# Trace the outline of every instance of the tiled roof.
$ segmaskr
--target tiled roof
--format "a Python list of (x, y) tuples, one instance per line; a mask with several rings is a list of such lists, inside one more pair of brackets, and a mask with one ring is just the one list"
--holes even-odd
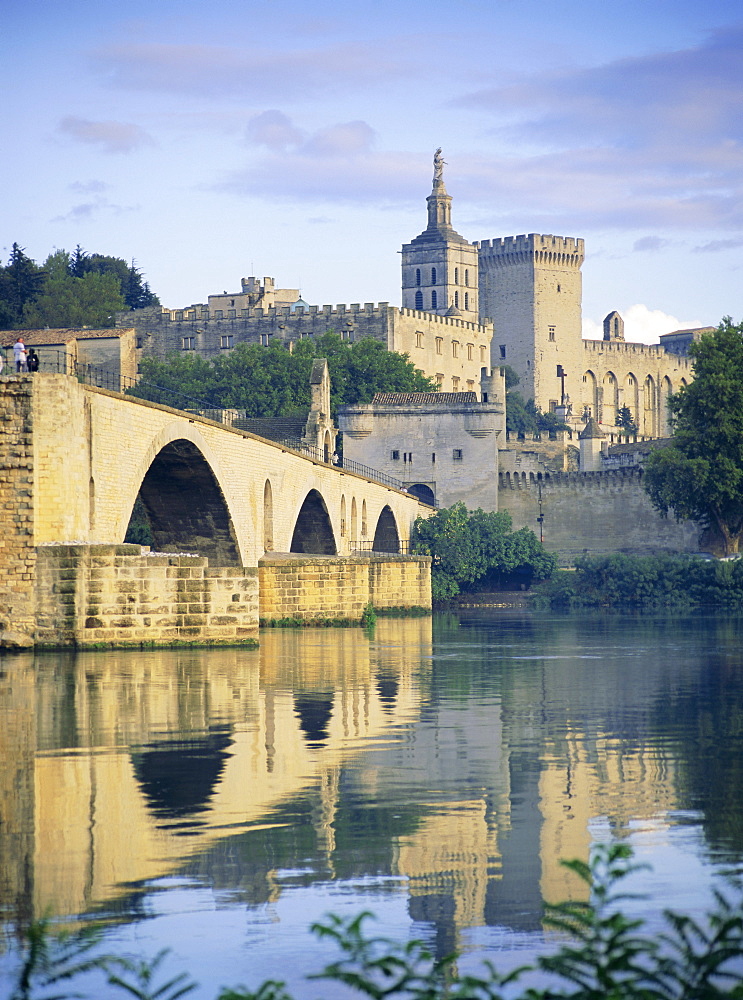
[(131, 328), (85, 329), (79, 328), (59, 328), (55, 329), (23, 330), (12, 330), (0, 331), (0, 346), (12, 346), (20, 336), (28, 346), (41, 346), (47, 344), (66, 344), (76, 340), (103, 339), (119, 339), (123, 336), (133, 332)]
[(474, 403), (478, 403), (477, 394), (473, 391), (465, 391), (461, 392), (432, 392), (410, 393), (376, 393), (372, 400), (372, 405), (428, 405), (432, 404), (446, 406)]

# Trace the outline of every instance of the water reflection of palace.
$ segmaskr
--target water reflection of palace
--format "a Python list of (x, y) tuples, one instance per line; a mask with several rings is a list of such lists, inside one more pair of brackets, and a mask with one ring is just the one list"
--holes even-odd
[(605, 703), (605, 726), (585, 728), (578, 703), (568, 703), (562, 674), (540, 659), (468, 665), (468, 684), (482, 684), (483, 695), (474, 702), (457, 698), (458, 660), (437, 659), (429, 619), (379, 621), (373, 642), (358, 630), (265, 631), (258, 650), (125, 651), (62, 657), (23, 655), (7, 660), (0, 682), (0, 912), (23, 919), (49, 910), (60, 915), (114, 908), (144, 884), (176, 872), (193, 872), (257, 905), (281, 893), (280, 870), (309, 865), (308, 878), (352, 878), (372, 871), (406, 878), (411, 917), (434, 923), (442, 952), (460, 944), (458, 932), (474, 926), (505, 925), (521, 931), (538, 927), (542, 899), (555, 901), (577, 890), (558, 861), (567, 857), (586, 858), (596, 817), (621, 830), (633, 819), (661, 816), (675, 805), (675, 767), (652, 745), (627, 733), (623, 713), (655, 694), (640, 662), (618, 683), (610, 670), (595, 672), (584, 696)]

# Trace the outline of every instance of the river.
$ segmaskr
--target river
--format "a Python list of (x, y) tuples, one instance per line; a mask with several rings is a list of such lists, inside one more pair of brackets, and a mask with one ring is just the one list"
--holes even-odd
[(380, 619), (371, 634), (354, 629), (265, 630), (258, 650), (227, 649), (21, 654), (0, 659), (0, 918), (5, 931), (0, 976), (10, 983), (14, 965), (13, 927), (49, 912), (76, 925), (83, 918), (103, 921), (107, 949), (147, 956), (169, 948), (168, 969), (187, 969), (201, 985), (194, 998), (213, 998), (222, 984), (255, 987), (265, 978), (283, 978), (297, 999), (341, 996), (303, 980), (337, 953), (310, 933), (309, 925), (331, 911), (346, 917), (368, 909), (376, 915), (375, 934), (427, 940), (440, 956), (457, 949), (463, 967), (475, 970), (484, 957), (505, 970), (552, 946), (541, 920), (543, 903), (581, 897), (582, 890), (560, 860), (587, 857), (592, 844), (614, 838), (628, 841), (651, 869), (635, 879), (647, 899), (636, 905), (654, 928), (665, 905), (699, 914), (709, 902), (713, 876), (743, 868), (743, 667), (740, 650), (741, 618), (697, 613), (680, 616), (556, 613), (491, 608), (405, 620)]

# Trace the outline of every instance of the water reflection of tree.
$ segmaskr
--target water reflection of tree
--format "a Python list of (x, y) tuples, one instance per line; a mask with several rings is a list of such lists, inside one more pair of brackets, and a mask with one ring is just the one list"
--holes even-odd
[[(690, 807), (702, 812), (702, 825), (710, 848), (725, 860), (739, 861), (743, 843), (743, 661), (724, 641), (719, 641), (716, 653), (712, 651), (695, 687), (678, 693), (670, 691), (667, 699), (659, 700), (655, 708), (655, 723), (672, 745), (679, 764), (679, 780), (687, 785), (682, 790)], [(691, 740), (687, 734), (696, 731), (696, 738)], [(721, 623), (721, 629), (729, 628), (731, 623)]]

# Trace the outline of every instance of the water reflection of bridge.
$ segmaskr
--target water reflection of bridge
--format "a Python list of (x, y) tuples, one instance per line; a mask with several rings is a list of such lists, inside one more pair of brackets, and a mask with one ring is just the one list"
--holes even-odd
[[(276, 872), (306, 858), (310, 878), (354, 878), (374, 871), (406, 877), (411, 916), (437, 926), (442, 952), (456, 945), (460, 929), (501, 923), (524, 931), (537, 927), (541, 898), (560, 899), (571, 890), (558, 859), (587, 854), (592, 818), (602, 814), (617, 828), (634, 816), (655, 816), (674, 805), (675, 783), (664, 758), (604, 731), (587, 736), (577, 724), (537, 738), (539, 706), (561, 695), (544, 664), (520, 665), (486, 701), (463, 720), (446, 671), (431, 675), (431, 621), (379, 621), (374, 643), (353, 631), (267, 632), (260, 650), (239, 650), (88, 653), (80, 657), (18, 656), (0, 683), (0, 758), (0, 912), (26, 917), (50, 909), (61, 914), (115, 909), (145, 884), (178, 871), (191, 871), (257, 905), (281, 894)], [(376, 805), (404, 772), (417, 795)], [(649, 697), (640, 672), (625, 678), (638, 699)], [(593, 687), (611, 703), (609, 675)], [(367, 754), (363, 768), (344, 768), (358, 754)]]

